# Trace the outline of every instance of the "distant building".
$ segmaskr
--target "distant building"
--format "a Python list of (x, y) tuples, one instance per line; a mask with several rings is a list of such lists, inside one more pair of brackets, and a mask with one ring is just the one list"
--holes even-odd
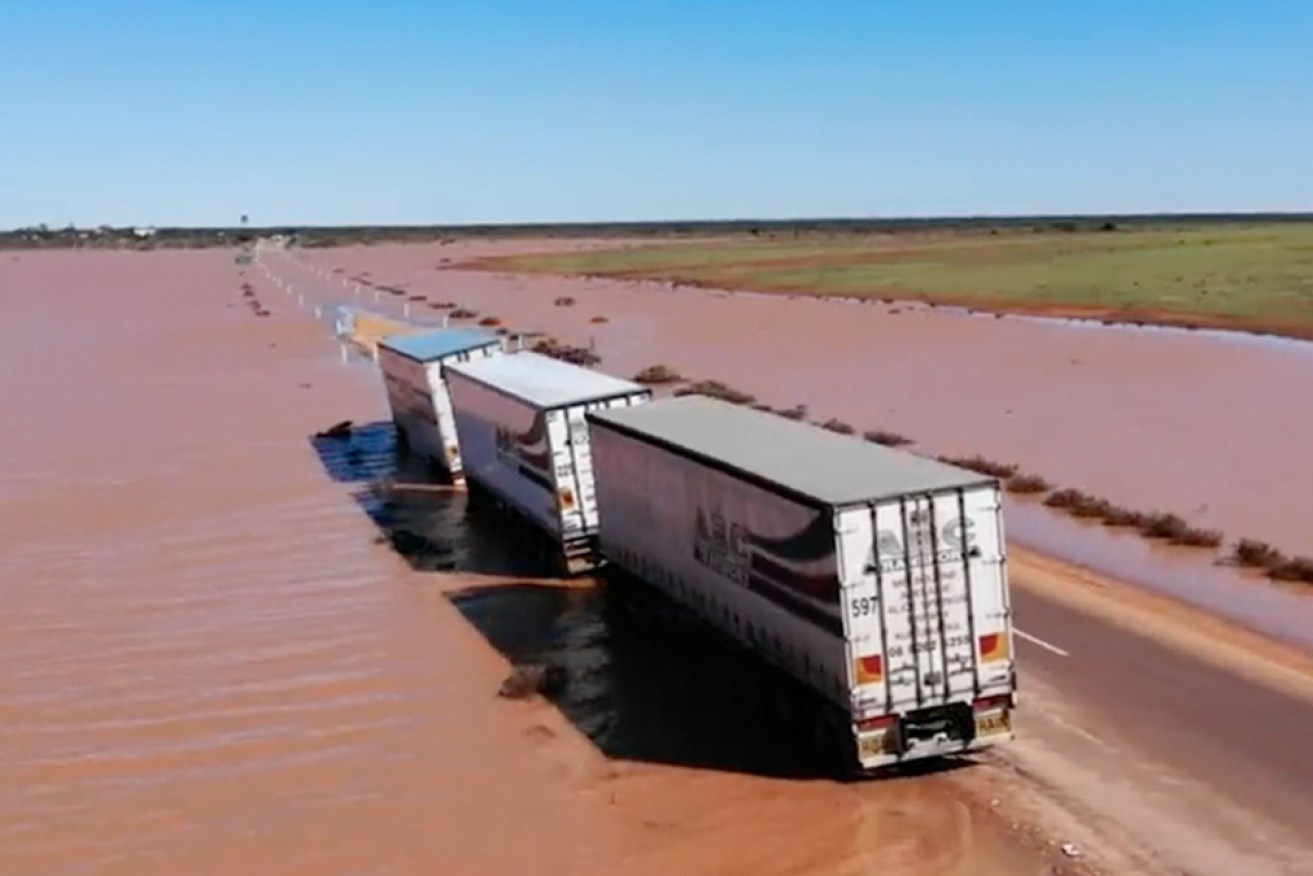
[(157, 230), (152, 226), (150, 227), (137, 227), (133, 229), (134, 235), (139, 238), (147, 238), (155, 236)]

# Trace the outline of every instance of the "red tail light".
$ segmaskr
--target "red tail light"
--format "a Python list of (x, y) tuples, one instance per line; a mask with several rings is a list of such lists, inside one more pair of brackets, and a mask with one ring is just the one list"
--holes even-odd
[(1011, 701), (1011, 696), (1007, 694), (977, 698), (973, 703), (973, 710), (978, 711), (988, 711), (993, 709), (1010, 707)]
[(893, 726), (896, 720), (896, 716), (892, 715), (882, 715), (863, 719), (857, 722), (856, 726), (859, 732), (869, 732), (879, 730), (886, 730)]
[(987, 633), (980, 636), (978, 641), (980, 657), (983, 663), (1006, 658), (1008, 654), (1008, 641), (1004, 633)]
[(855, 663), (855, 676), (858, 684), (866, 684), (879, 683), (883, 678), (883, 665), (882, 654), (871, 655), (858, 657)]

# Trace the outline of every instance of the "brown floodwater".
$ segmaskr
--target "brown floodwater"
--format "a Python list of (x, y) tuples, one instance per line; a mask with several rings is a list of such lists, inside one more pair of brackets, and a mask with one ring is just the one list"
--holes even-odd
[[(358, 488), (329, 478), (308, 437), (343, 411), (376, 411), (374, 381), (344, 371), (321, 326), (306, 318), (277, 319), (287, 306), (262, 287), (258, 294), (275, 317), (256, 318), (243, 302), (231, 253), (27, 255), (0, 268), (6, 343), (0, 354), (0, 393), (8, 409), (0, 439), (0, 664), (0, 871), (8, 873), (309, 873), (476, 872), (490, 861), (509, 872), (584, 860), (605, 836), (573, 800), (577, 792), (523, 745), (519, 730), (499, 721), (489, 688), (502, 670), (433, 636), (433, 594), (405, 586), (407, 569), (373, 541), (375, 529), (350, 497)], [(562, 840), (537, 849), (506, 845), (505, 820), (533, 822)], [(482, 780), (493, 768), (522, 771), (526, 784)], [(460, 824), (460, 843), (431, 839)]]
[[(378, 375), (332, 339), (333, 303), (354, 292), (271, 255), (280, 276), (303, 270), (291, 293), (251, 267), (252, 297), (243, 297), (233, 252), (0, 254), (0, 400), (0, 720), (0, 873), (257, 874), (796, 872), (1035, 873), (1051, 871), (963, 797), (972, 769), (855, 787), (818, 779), (816, 764), (725, 712), (685, 666), (653, 660), (661, 647), (616, 620), (602, 589), (562, 589), (510, 545), (497, 525), (468, 519), (459, 496), (383, 490), (396, 464)], [(572, 683), (554, 706), (495, 697), (510, 660), (549, 659), (568, 667)], [(347, 417), (359, 424), (348, 440), (315, 439), (314, 432)]]
[[(321, 284), (326, 295), (348, 288), (331, 280), (333, 268), (407, 286), (407, 291), (500, 317), (516, 328), (548, 331), (566, 341), (595, 344), (605, 369), (624, 376), (661, 361), (695, 377), (719, 378), (778, 407), (806, 403), (814, 419), (841, 418), (861, 430), (880, 427), (914, 437), (924, 452), (956, 455), (981, 454), (1138, 510), (1175, 512), (1198, 526), (1221, 529), (1229, 540), (1258, 537), (1291, 554), (1311, 555), (1308, 435), (1313, 431), (1313, 394), (1302, 390), (1313, 378), (1313, 343), (1223, 333), (1110, 326), (1021, 318), (996, 318), (921, 306), (728, 293), (649, 282), (521, 276), (451, 269), (461, 259), (536, 245), (482, 242), (444, 246), (384, 246), (270, 255), (269, 265), (281, 275)], [(1303, 592), (1215, 564), (1211, 552), (1173, 549), (1061, 517), (1014, 497), (1007, 517), (1012, 536), (1033, 547), (1166, 592), (1289, 641), (1313, 647), (1313, 601)], [(375, 303), (364, 290), (368, 305), (400, 311), (387, 294)], [(553, 304), (562, 295), (575, 299), (571, 307)]]

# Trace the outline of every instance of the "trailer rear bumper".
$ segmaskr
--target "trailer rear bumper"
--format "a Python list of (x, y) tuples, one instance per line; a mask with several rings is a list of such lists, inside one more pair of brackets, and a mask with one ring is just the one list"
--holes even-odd
[(1015, 704), (1009, 694), (979, 700), (975, 703), (960, 702), (903, 716), (889, 716), (857, 725), (853, 729), (859, 764), (865, 772), (921, 759), (956, 755), (984, 749), (1012, 741), (1015, 737), (1012, 715)]
[(594, 534), (570, 539), (562, 543), (561, 548), (565, 569), (569, 575), (581, 574), (598, 569), (604, 562), (599, 550), (598, 537)]

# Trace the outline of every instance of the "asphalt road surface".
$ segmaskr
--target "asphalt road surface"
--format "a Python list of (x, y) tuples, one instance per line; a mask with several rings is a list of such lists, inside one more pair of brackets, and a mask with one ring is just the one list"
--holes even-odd
[(1313, 702), (1220, 667), (1052, 599), (1026, 586), (1026, 572), (1013, 570), (1016, 626), (1024, 633), (1017, 642), (1020, 692), (1019, 739), (1005, 757), (1079, 810), (1085, 810), (1096, 826), (1137, 848), (1146, 862), (1168, 871), (1195, 873), (1313, 873)]

